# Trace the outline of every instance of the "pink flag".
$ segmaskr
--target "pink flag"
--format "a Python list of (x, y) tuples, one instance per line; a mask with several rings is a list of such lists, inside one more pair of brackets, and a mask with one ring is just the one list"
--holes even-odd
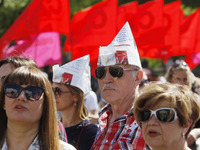
[(40, 33), (38, 36), (32, 37), (30, 41), (25, 41), (23, 40), (17, 41), (17, 45), (12, 46), (7, 50), (5, 51), (4, 56), (4, 57), (15, 56), (21, 56), (28, 57), (32, 59), (37, 63), (38, 67), (43, 67), (47, 65), (49, 65), (58, 64), (62, 62), (62, 57), (61, 53), (60, 40), (59, 34), (56, 32), (42, 32), (44, 33)]

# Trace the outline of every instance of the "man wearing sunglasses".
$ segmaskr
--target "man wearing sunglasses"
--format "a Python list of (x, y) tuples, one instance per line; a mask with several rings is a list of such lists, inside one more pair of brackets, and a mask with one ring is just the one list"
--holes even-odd
[(95, 142), (93, 144), (92, 149), (98, 150), (109, 149), (131, 149), (129, 150), (138, 149), (142, 150), (145, 149), (145, 143), (141, 133), (141, 130), (135, 120), (132, 112), (134, 99), (136, 94), (136, 90), (142, 78), (143, 73), (141, 69), (141, 64), (139, 56), (137, 49), (129, 24), (127, 22), (112, 42), (111, 44), (106, 47), (100, 47), (99, 52), (98, 66), (95, 70), (95, 74), (99, 84), (99, 86), (103, 99), (109, 103), (101, 110), (99, 120), (100, 128), (97, 134)]

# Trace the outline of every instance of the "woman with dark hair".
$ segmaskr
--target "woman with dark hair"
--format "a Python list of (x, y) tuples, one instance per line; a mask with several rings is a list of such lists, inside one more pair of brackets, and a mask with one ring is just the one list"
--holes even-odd
[(54, 95), (52, 90), (51, 85), (44, 73), (39, 69), (35, 67), (29, 66), (24, 66), (16, 69), (11, 73), (3, 80), (1, 88), (0, 103), (0, 118), (1, 122), (0, 127), (0, 148), (4, 150), (11, 149), (16, 149), (41, 150), (65, 150), (76, 149), (70, 145), (59, 140), (57, 118), (55, 104)]
[[(5, 77), (14, 70), (19, 67), (24, 66), (32, 66), (38, 68), (38, 67), (34, 60), (30, 59), (31, 58), (20, 57), (14, 56), (16, 57), (11, 57), (3, 59), (0, 62), (0, 86), (2, 82)], [(67, 142), (67, 138), (66, 133), (63, 126), (61, 122), (58, 122), (59, 130), (59, 135), (60, 139), (64, 141), (65, 142)]]

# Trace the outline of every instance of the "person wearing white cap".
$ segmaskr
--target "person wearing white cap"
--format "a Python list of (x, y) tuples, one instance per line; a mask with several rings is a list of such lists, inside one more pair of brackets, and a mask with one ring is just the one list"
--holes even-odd
[(119, 150), (128, 150), (126, 149), (135, 150), (141, 150), (146, 149), (146, 145), (142, 135), (142, 132), (139, 126), (136, 122), (133, 115), (132, 110), (134, 106), (133, 104), (136, 94), (136, 90), (142, 79), (143, 73), (139, 56), (137, 49), (128, 21), (120, 31), (111, 43), (111, 44), (106, 47), (100, 47), (99, 51), (98, 66), (95, 70), (95, 74), (98, 81), (99, 86), (102, 96), (108, 103), (101, 111), (99, 120), (100, 128), (91, 149), (98, 150), (110, 149)]
[(98, 127), (94, 124), (91, 123), (88, 119), (88, 112), (84, 104), (84, 97), (91, 91), (90, 72), (89, 59), (89, 55), (85, 56), (65, 64), (61, 66), (57, 65), (53, 65), (53, 82), (52, 86), (56, 100), (57, 110), (61, 112), (62, 116), (61, 119), (66, 131), (68, 139), (68, 143), (72, 144), (74, 146), (79, 150), (86, 150), (90, 149), (94, 140)]

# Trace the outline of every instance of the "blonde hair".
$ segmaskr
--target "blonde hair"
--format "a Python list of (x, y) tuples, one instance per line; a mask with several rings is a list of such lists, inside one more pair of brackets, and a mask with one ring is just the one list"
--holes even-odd
[(179, 120), (179, 122), (181, 126), (186, 126), (192, 120), (192, 124), (190, 128), (186, 134), (186, 136), (199, 118), (200, 116), (200, 105), (196, 98), (194, 96), (192, 92), (188, 87), (184, 85), (165, 83), (149, 83), (149, 85), (147, 85), (140, 91), (142, 91), (138, 98), (136, 98), (134, 105), (134, 110), (133, 110), (135, 117), (136, 120), (139, 125), (141, 125), (140, 116), (143, 111), (148, 110), (157, 105), (160, 101), (164, 101), (168, 103), (170, 107), (175, 109), (177, 113)]
[[(175, 71), (186, 71), (187, 77), (187, 84), (188, 82), (187, 86), (188, 85), (190, 89), (192, 88), (193, 78), (194, 77), (192, 72), (191, 71), (189, 67), (181, 64), (177, 64), (177, 65), (175, 68), (174, 65), (170, 66), (170, 67), (167, 71), (165, 75), (166, 82), (167, 81), (171, 83), (172, 77)], [(176, 66), (176, 63), (175, 64)]]
[(82, 120), (88, 119), (88, 111), (84, 103), (84, 93), (78, 88), (74, 86), (66, 85), (72, 93), (72, 95), (76, 96), (78, 100), (76, 106), (76, 110), (74, 116), (78, 117), (77, 116)]

